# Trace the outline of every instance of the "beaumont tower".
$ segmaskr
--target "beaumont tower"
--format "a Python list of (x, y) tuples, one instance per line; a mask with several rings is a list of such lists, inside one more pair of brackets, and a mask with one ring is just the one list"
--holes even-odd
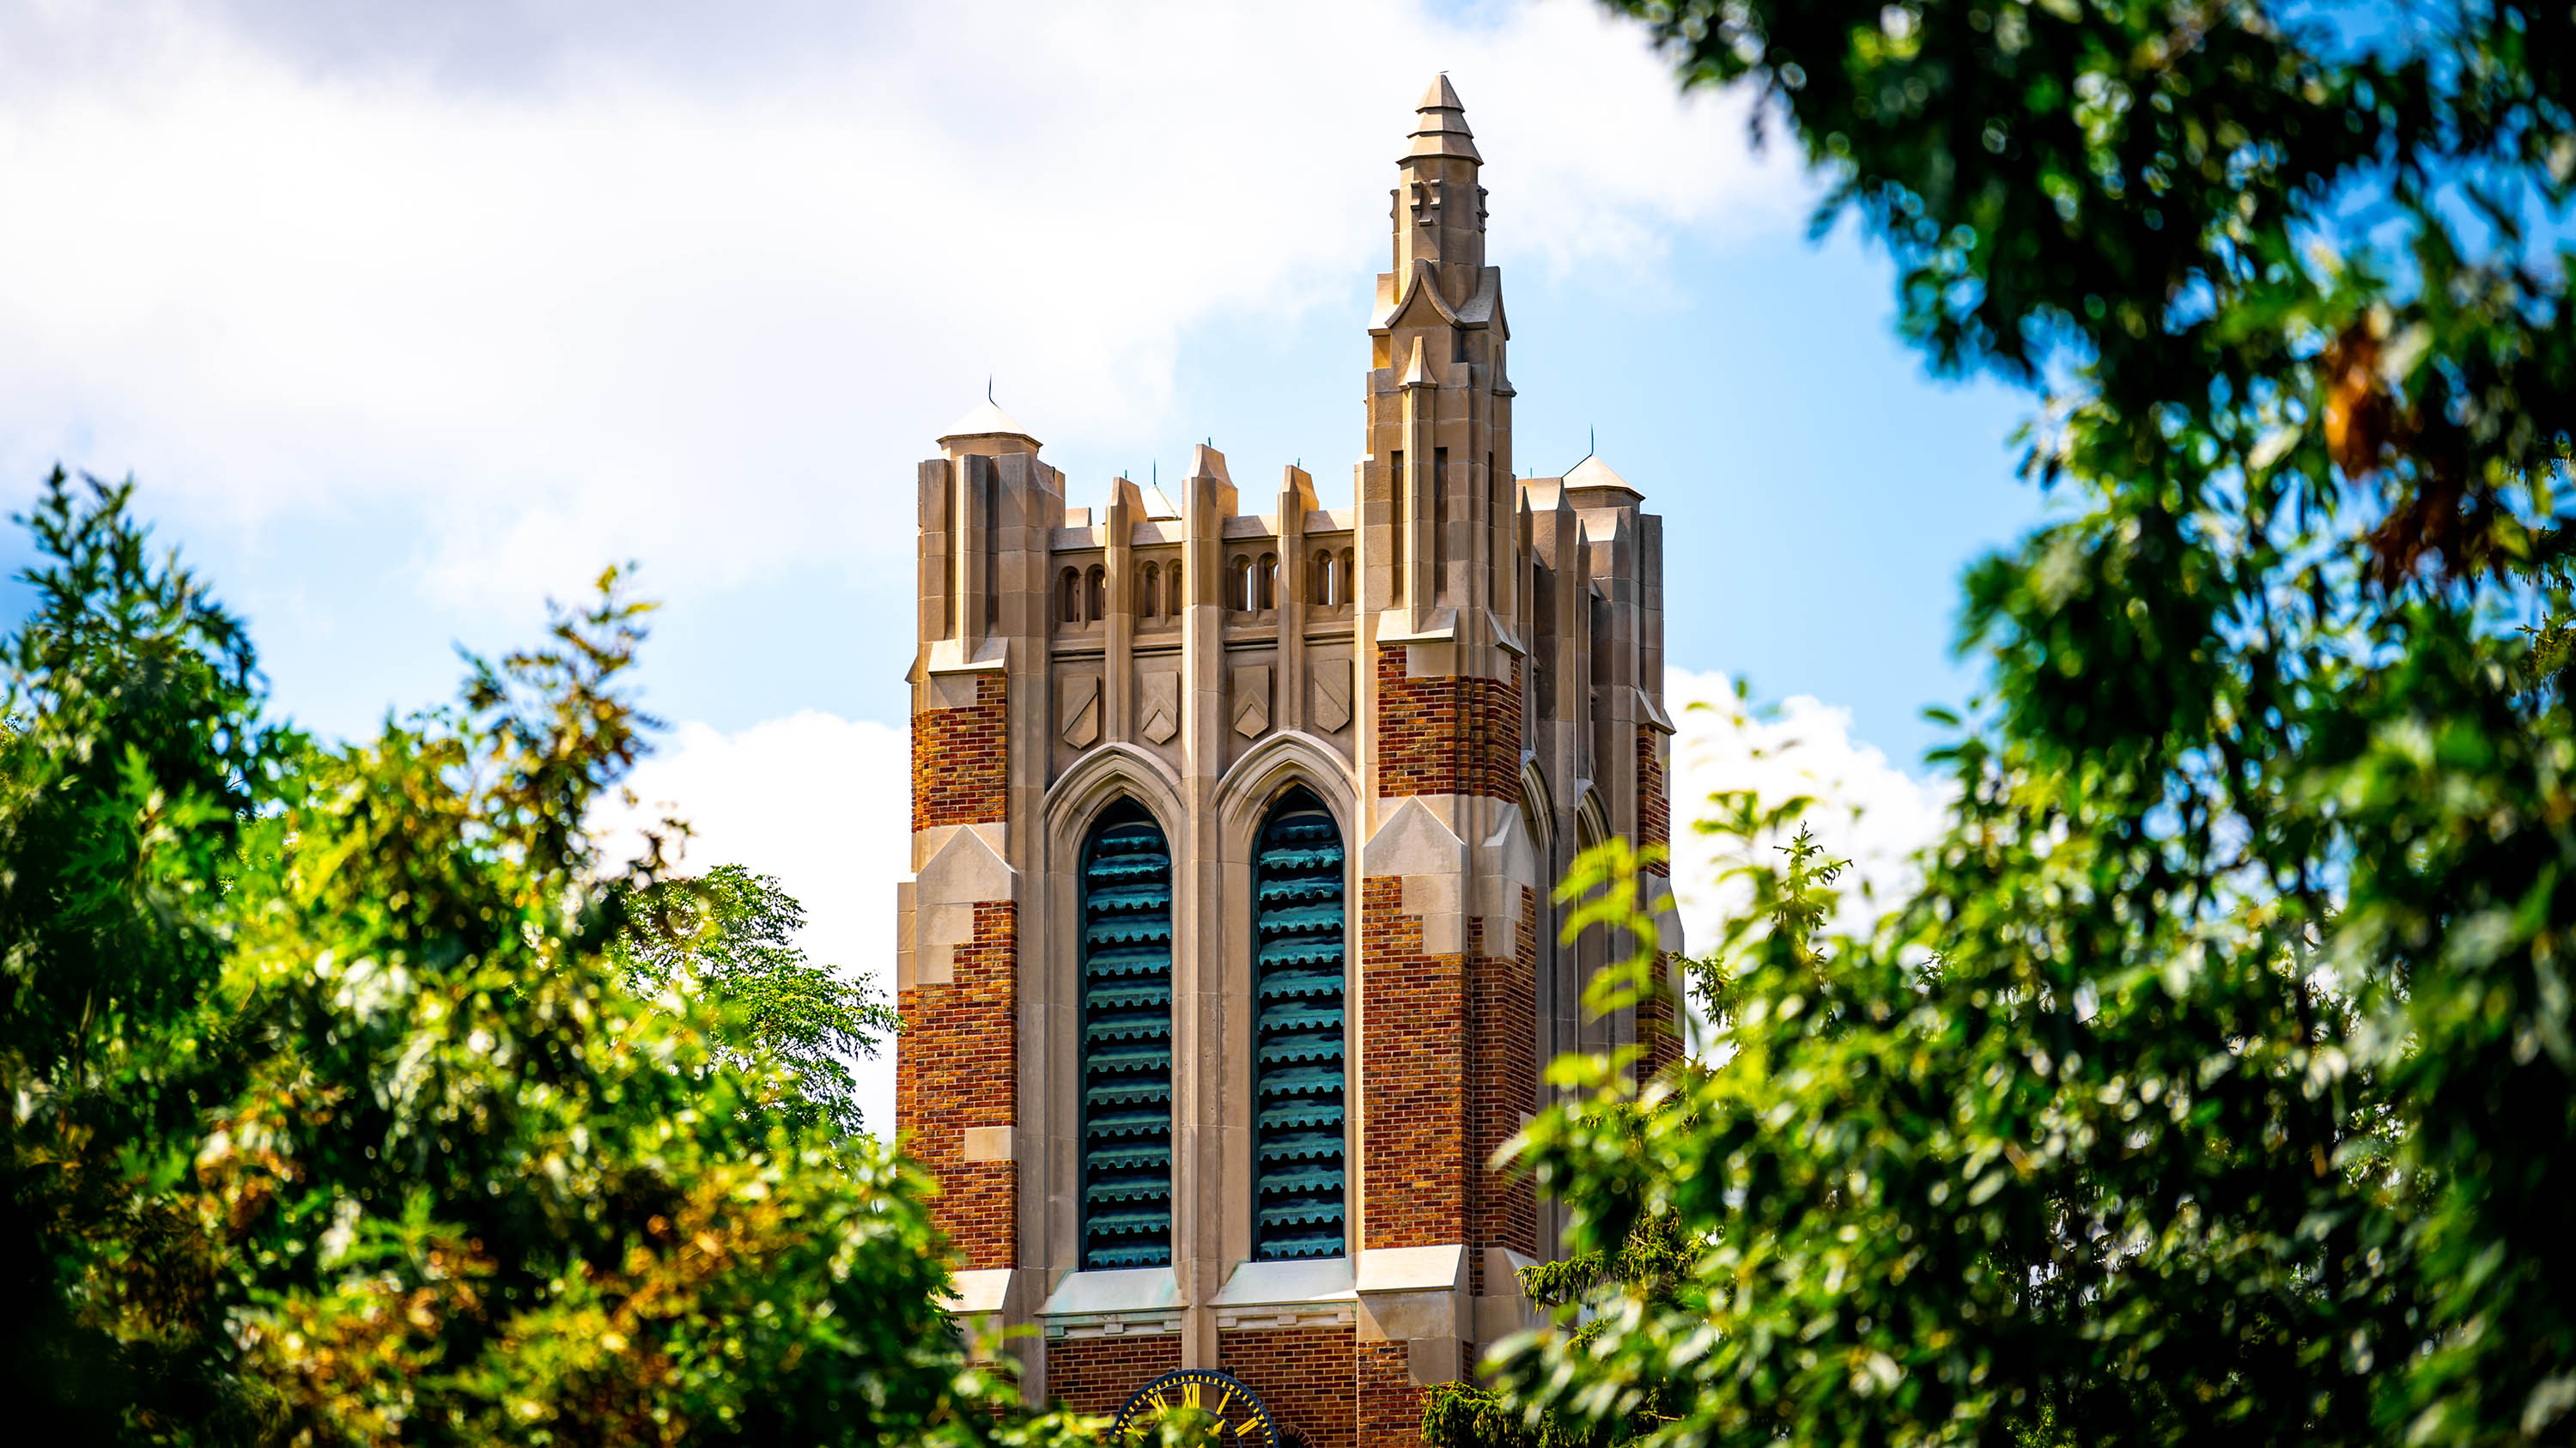
[[(1275, 1422), (1319, 1446), (1416, 1441), (1423, 1390), (1465, 1376), (1477, 1350), (1530, 1320), (1514, 1270), (1558, 1251), (1554, 1211), (1486, 1164), (1541, 1103), (1549, 1057), (1638, 1041), (1637, 1019), (1586, 1017), (1580, 987), (1612, 942), (1560, 944), (1550, 886), (1580, 849), (1614, 835), (1664, 842), (1669, 725), (1662, 698), (1660, 519), (1597, 457), (1555, 477), (1516, 476), (1508, 329), (1499, 270), (1486, 264), (1487, 194), (1463, 106), (1444, 76), (1423, 96), (1395, 178), (1390, 257), (1367, 329), (1364, 444), (1349, 509), (1326, 509), (1297, 467), (1247, 510), (1223, 454), (1200, 447), (1177, 498), (1119, 477), (1101, 507), (1075, 507), (1037, 440), (989, 402), (955, 424), (919, 469), (918, 650), (912, 673), (913, 878), (900, 885), (898, 1126), (941, 1183), (934, 1210), (961, 1257), (955, 1313), (1037, 1330), (1018, 1344), (1031, 1397), (1105, 1413), (1166, 1370), (1220, 1370), (1259, 1392)], [(1649, 1022), (1649, 1062), (1674, 1049)]]

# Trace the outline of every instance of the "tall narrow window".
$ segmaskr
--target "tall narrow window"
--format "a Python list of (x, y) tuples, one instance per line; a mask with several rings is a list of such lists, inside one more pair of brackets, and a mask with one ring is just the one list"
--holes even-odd
[(1255, 608), (1270, 610), (1277, 608), (1278, 559), (1274, 554), (1263, 554), (1255, 568)]
[(1299, 788), (1281, 800), (1264, 828), (1257, 857), (1256, 971), (1258, 982), (1256, 1257), (1267, 1260), (1340, 1256), (1346, 1248), (1345, 1066), (1343, 846), (1335, 821), (1313, 794)]
[(1432, 527), (1428, 553), (1435, 593), (1444, 592), (1448, 586), (1442, 563), (1457, 552), (1447, 534), (1453, 507), (1448, 484), (1448, 448), (1435, 448), (1432, 476)]
[(1139, 612), (1141, 617), (1152, 618), (1159, 612), (1161, 590), (1160, 571), (1157, 564), (1149, 562), (1142, 566), (1139, 592)]
[(1171, 862), (1164, 833), (1139, 806), (1124, 801), (1104, 813), (1085, 852), (1083, 872), (1083, 1075), (1082, 1266), (1095, 1270), (1169, 1265), (1171, 1258), (1172, 1198), (1172, 991)]
[(1166, 578), (1168, 606), (1167, 611), (1171, 616), (1178, 617), (1184, 612), (1185, 603), (1184, 588), (1184, 564), (1176, 557), (1167, 569)]
[(1059, 607), (1060, 621), (1070, 624), (1077, 624), (1082, 621), (1080, 580), (1077, 570), (1069, 568), (1062, 570), (1059, 587), (1060, 603)]
[(1105, 618), (1107, 611), (1105, 571), (1101, 566), (1092, 566), (1086, 576), (1086, 616), (1089, 621), (1097, 622)]
[(1409, 483), (1405, 465), (1406, 459), (1404, 450), (1394, 450), (1392, 455), (1391, 542), (1390, 555), (1397, 563), (1393, 576), (1392, 600), (1399, 605), (1408, 601), (1404, 595), (1410, 544), (1406, 531), (1409, 501)]

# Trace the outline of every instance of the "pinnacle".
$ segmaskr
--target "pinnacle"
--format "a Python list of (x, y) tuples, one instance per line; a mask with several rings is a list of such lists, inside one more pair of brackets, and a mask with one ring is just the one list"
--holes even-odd
[(1463, 105), (1445, 73), (1436, 76), (1417, 107), (1417, 119), (1407, 157), (1449, 156), (1480, 162), (1471, 131), (1463, 115)]

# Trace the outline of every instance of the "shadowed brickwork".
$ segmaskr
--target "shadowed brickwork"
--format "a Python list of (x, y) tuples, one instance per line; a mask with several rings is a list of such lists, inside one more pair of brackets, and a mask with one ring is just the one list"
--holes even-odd
[(1078, 1412), (1106, 1415), (1115, 1412), (1136, 1389), (1159, 1375), (1181, 1368), (1181, 1335), (1166, 1332), (1098, 1337), (1050, 1339), (1047, 1344), (1047, 1396)]
[(1636, 842), (1639, 847), (1670, 847), (1670, 811), (1659, 731), (1641, 724), (1636, 732), (1638, 820)]
[[(1474, 967), (1472, 1033), (1472, 1137), (1468, 1151), (1475, 1205), (1468, 1242), (1476, 1247), (1502, 1246), (1533, 1258), (1537, 1255), (1537, 1210), (1533, 1184), (1486, 1169), (1496, 1153), (1521, 1127), (1537, 1101), (1538, 1067), (1536, 1042), (1537, 904), (1535, 891), (1523, 886), (1515, 918), (1513, 954), (1508, 958), (1478, 957)], [(1482, 1250), (1471, 1253), (1471, 1291), (1480, 1295), (1506, 1289), (1486, 1284)]]
[(1365, 1249), (1464, 1242), (1469, 1136), (1464, 1108), (1467, 1031), (1464, 956), (1423, 954), (1421, 919), (1402, 913), (1402, 877), (1364, 877), (1360, 922), (1361, 987), (1365, 1002), (1360, 1080), (1364, 1097)]
[(1426, 1390), (1413, 1385), (1410, 1375), (1408, 1344), (1401, 1342), (1365, 1342), (1356, 1344), (1357, 1444), (1362, 1448), (1416, 1448), (1421, 1442), (1421, 1417)]
[(913, 809), (912, 827), (916, 832), (947, 825), (999, 822), (1005, 818), (1007, 774), (1005, 679), (997, 672), (977, 677), (975, 705), (961, 708), (917, 711), (912, 718), (911, 774)]
[(1349, 1326), (1233, 1330), (1219, 1335), (1220, 1366), (1258, 1393), (1279, 1430), (1295, 1430), (1313, 1448), (1353, 1448), (1355, 1441), (1355, 1329)]
[(1464, 677), (1408, 677), (1405, 645), (1381, 645), (1377, 651), (1377, 757), (1380, 797), (1466, 793), (1518, 803), (1522, 763), (1521, 662), (1514, 660), (1509, 681)]
[(910, 1132), (908, 1149), (941, 1186), (930, 1206), (932, 1219), (954, 1242), (962, 1268), (1008, 1268), (1015, 1257), (1015, 1166), (1009, 1162), (965, 1162), (963, 1137), (967, 1128), (1011, 1126), (1015, 1117), (1015, 908), (1009, 901), (976, 904), (972, 939), (954, 947), (952, 983), (923, 985), (899, 993), (898, 1009), (907, 1026), (897, 1054), (897, 1121)]

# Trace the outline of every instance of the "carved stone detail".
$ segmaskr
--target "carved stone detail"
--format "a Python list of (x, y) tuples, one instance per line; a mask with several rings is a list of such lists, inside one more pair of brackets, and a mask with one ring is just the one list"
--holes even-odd
[(1167, 743), (1176, 735), (1179, 726), (1178, 675), (1170, 670), (1143, 674), (1139, 705), (1141, 718), (1140, 731), (1147, 740), (1158, 745)]
[(1348, 724), (1352, 716), (1352, 670), (1349, 660), (1324, 660), (1312, 663), (1309, 670), (1312, 687), (1311, 713), (1319, 727), (1328, 732), (1338, 731)]
[(1267, 665), (1245, 665), (1231, 670), (1232, 722), (1236, 732), (1248, 738), (1257, 737), (1269, 729), (1271, 718), (1271, 667)]
[(1060, 735), (1064, 742), (1076, 748), (1085, 748), (1100, 736), (1100, 680), (1097, 676), (1082, 675), (1064, 679), (1061, 692)]

